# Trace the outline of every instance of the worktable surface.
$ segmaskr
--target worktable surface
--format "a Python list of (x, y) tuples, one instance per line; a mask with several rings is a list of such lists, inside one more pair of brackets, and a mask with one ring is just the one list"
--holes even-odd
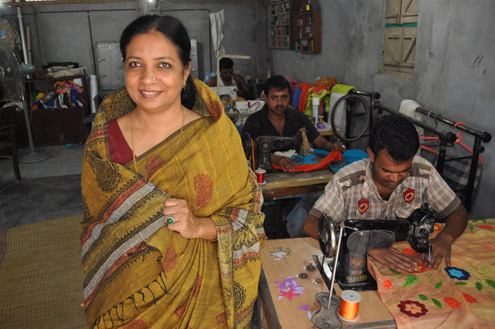
[(333, 176), (334, 174), (328, 169), (326, 169), (308, 172), (278, 172), (265, 174), (265, 178), (266, 184), (261, 186), (263, 191), (263, 195), (266, 200), (270, 199), (274, 199), (282, 197), (298, 195), (323, 191), (326, 185)]
[[(305, 268), (311, 263), (315, 265), (312, 256), (322, 254), (317, 240), (310, 238), (298, 238), (296, 239), (279, 239), (266, 241), (261, 250), (262, 267), (263, 271), (260, 283), (260, 295), (262, 311), (265, 327), (271, 329), (282, 328), (287, 329), (292, 328), (302, 329), (316, 328), (310, 318), (315, 311), (320, 309), (320, 303), (315, 299), (315, 295), (320, 292), (329, 292), (318, 270), (309, 271)], [(343, 328), (396, 328), (395, 322), (392, 316), (382, 303), (376, 290), (375, 291), (360, 292), (362, 299), (359, 309), (359, 318), (354, 322), (343, 322)], [(291, 284), (297, 288), (290, 293), (282, 293), (281, 284)], [(341, 291), (336, 283), (334, 288), (339, 296)], [(297, 276), (304, 272), (308, 277), (304, 279)]]

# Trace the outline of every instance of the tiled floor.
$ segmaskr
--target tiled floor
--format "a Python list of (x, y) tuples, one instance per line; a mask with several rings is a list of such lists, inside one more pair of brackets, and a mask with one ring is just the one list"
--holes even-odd
[[(50, 158), (44, 161), (36, 163), (20, 163), (21, 182), (16, 184), (11, 160), (0, 159), (0, 229), (3, 229), (44, 220), (70, 216), (82, 213), (80, 185), (81, 164), (83, 152), (83, 145), (60, 145), (34, 149), (36, 153), (49, 154)], [(20, 150), (21, 159), (30, 150)]]

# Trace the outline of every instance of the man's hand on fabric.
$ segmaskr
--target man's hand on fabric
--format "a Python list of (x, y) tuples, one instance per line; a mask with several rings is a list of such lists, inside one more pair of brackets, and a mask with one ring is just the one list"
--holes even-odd
[(447, 268), (451, 266), (450, 256), (451, 252), (451, 246), (453, 241), (453, 237), (448, 234), (444, 234), (440, 233), (434, 238), (430, 240), (432, 247), (432, 251), (431, 258), (427, 266), (437, 269), (441, 262), (444, 257)]
[(344, 152), (346, 151), (346, 147), (345, 146), (342, 142), (338, 141), (333, 144), (332, 149), (334, 151), (339, 151)]
[(284, 171), (293, 172), (294, 170), (294, 165), (293, 161), (289, 158), (288, 157), (273, 155), (274, 154), (271, 155), (272, 163), (273, 163), (281, 167)]
[(401, 273), (408, 272), (413, 272), (418, 262), (417, 262), (415, 257), (404, 253), (395, 248), (391, 247), (390, 248), (374, 249), (369, 249), (367, 253), (370, 256), (380, 263), (396, 271)]

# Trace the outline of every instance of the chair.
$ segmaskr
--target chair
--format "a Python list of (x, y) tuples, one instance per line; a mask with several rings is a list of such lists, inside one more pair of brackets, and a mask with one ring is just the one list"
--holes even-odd
[(9, 106), (4, 108), (0, 108), (0, 158), (12, 158), (15, 176), (17, 182), (20, 182), (21, 178), (18, 160), (17, 145), (17, 137), (15, 121), (16, 106)]

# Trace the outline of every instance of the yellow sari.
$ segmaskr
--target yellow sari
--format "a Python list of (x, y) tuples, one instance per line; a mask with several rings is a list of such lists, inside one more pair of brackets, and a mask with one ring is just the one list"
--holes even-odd
[[(235, 127), (223, 111), (217, 96), (201, 81), (194, 79), (197, 95), (193, 110), (204, 116), (186, 125), (182, 132), (177, 131), (164, 141), (136, 159), (139, 173), (135, 171), (132, 162), (122, 165), (111, 161), (108, 143), (107, 123), (133, 110), (135, 106), (124, 89), (114, 92), (104, 100), (95, 119), (92, 132), (86, 143), (82, 168), (83, 220), (81, 227), (82, 260), (84, 272), (84, 302), (88, 325), (95, 328), (249, 328), (257, 293), (260, 270), (260, 244), (265, 238), (261, 208), (263, 200), (261, 192), (243, 154), (240, 137)], [(163, 203), (168, 196), (186, 200), (195, 217), (210, 217), (216, 227), (218, 241), (182, 238), (178, 233), (168, 230), (163, 215)]]

